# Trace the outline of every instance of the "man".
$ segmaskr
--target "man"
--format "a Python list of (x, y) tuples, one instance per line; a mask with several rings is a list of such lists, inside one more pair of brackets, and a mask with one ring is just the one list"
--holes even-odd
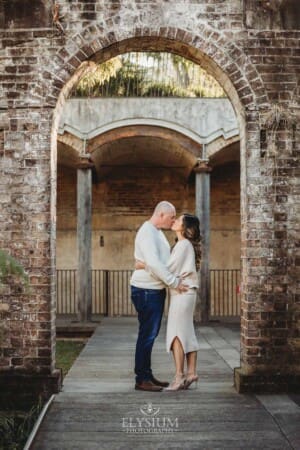
[(135, 270), (131, 279), (131, 298), (136, 310), (138, 314), (139, 325), (139, 329), (136, 347), (135, 358), (136, 390), (151, 391), (157, 392), (168, 386), (169, 383), (157, 380), (152, 374), (151, 363), (151, 354), (154, 341), (159, 332), (163, 313), (166, 294), (165, 286), (169, 286), (178, 290), (178, 292), (183, 292), (187, 290), (181, 279), (169, 272), (166, 265), (170, 256), (170, 245), (161, 229), (170, 229), (175, 221), (176, 217), (176, 211), (174, 206), (170, 203), (166, 201), (162, 201), (157, 205), (151, 218), (143, 224), (136, 235), (134, 255), (136, 260), (143, 261), (148, 269)]

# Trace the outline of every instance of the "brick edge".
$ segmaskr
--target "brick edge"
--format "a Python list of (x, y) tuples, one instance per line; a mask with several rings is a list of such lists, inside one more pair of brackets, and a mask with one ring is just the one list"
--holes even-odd
[(300, 393), (300, 374), (285, 373), (281, 374), (276, 373), (260, 374), (250, 374), (244, 373), (242, 368), (234, 368), (234, 386), (238, 393), (266, 394), (285, 393)]

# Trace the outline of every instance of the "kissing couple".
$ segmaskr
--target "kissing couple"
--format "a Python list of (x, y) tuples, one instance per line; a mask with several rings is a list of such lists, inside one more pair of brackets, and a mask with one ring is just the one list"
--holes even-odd
[[(181, 389), (186, 389), (193, 383), (198, 381), (196, 366), (199, 347), (194, 328), (193, 315), (196, 302), (198, 283), (198, 273), (201, 255), (200, 244), (201, 239), (199, 219), (195, 216), (190, 214), (183, 214), (176, 219), (176, 210), (173, 204), (163, 200), (156, 206), (150, 219), (143, 223), (136, 235), (134, 253), (135, 261), (135, 270), (130, 281), (131, 287), (131, 299), (138, 315), (139, 327), (135, 355), (136, 390), (151, 391), (177, 391)], [(175, 376), (171, 383), (160, 381), (154, 377), (151, 367), (151, 355), (154, 342), (160, 330), (166, 295), (166, 287), (170, 291), (170, 305), (168, 315), (166, 343), (167, 352), (172, 351), (175, 365)], [(175, 232), (177, 241), (171, 252), (169, 243), (162, 231), (169, 229)]]

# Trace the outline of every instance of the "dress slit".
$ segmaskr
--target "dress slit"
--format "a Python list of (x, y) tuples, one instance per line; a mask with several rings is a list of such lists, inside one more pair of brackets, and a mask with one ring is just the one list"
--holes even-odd
[(171, 293), (171, 299), (168, 317), (166, 343), (166, 349), (168, 353), (170, 353), (173, 342), (176, 337), (180, 340), (184, 353), (185, 354), (199, 350), (199, 344), (195, 332), (193, 321), (193, 313), (196, 301), (196, 292), (189, 292), (191, 293), (179, 294), (175, 294)]
[(182, 347), (184, 354), (186, 354), (184, 347), (183, 342), (179, 335), (175, 335), (172, 340), (169, 347), (169, 351), (173, 351), (172, 347), (174, 342), (176, 338), (178, 339)]

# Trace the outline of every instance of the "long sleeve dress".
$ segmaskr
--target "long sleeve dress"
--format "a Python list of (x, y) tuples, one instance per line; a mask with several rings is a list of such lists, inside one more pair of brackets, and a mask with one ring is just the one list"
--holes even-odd
[(184, 280), (184, 284), (188, 284), (189, 288), (187, 292), (179, 294), (175, 289), (170, 288), (170, 304), (168, 316), (166, 344), (167, 352), (170, 352), (173, 340), (178, 337), (181, 342), (185, 354), (190, 352), (199, 350), (199, 345), (195, 333), (193, 319), (193, 315), (195, 307), (197, 294), (197, 289), (199, 285), (198, 276), (195, 263), (195, 255), (193, 246), (188, 239), (184, 239), (177, 242), (171, 254), (168, 266), (169, 271), (178, 276), (186, 273), (190, 274)]

